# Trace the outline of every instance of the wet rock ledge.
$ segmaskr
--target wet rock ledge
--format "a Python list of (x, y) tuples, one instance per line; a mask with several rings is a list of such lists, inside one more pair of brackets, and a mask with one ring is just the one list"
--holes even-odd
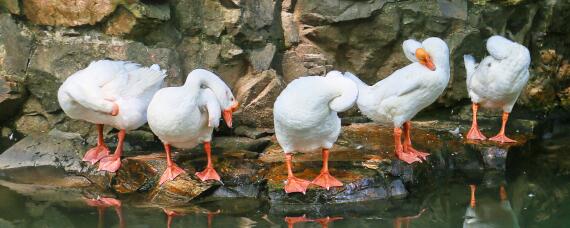
[[(510, 135), (520, 142), (513, 145), (499, 145), (487, 142), (481, 143), (471, 142), (463, 139), (461, 133), (467, 130), (468, 124), (451, 121), (428, 120), (415, 122), (412, 137), (415, 148), (432, 153), (426, 162), (409, 165), (401, 162), (393, 156), (392, 129), (369, 123), (354, 123), (343, 126), (343, 133), (332, 150), (330, 163), (331, 173), (343, 182), (344, 186), (327, 191), (311, 185), (305, 195), (298, 193), (286, 195), (283, 190), (286, 173), (283, 154), (270, 129), (235, 128), (233, 136), (216, 137), (212, 143), (214, 164), (221, 175), (223, 183), (213, 181), (201, 182), (195, 177), (194, 172), (204, 169), (206, 161), (202, 148), (176, 152), (174, 156), (175, 162), (185, 169), (186, 173), (161, 186), (156, 183), (166, 166), (163, 152), (158, 149), (151, 151), (127, 151), (121, 167), (116, 173), (99, 172), (96, 168), (80, 161), (82, 154), (90, 147), (78, 134), (66, 133), (55, 130), (45, 134), (28, 136), (0, 155), (0, 184), (18, 191), (29, 190), (31, 186), (50, 186), (58, 190), (74, 191), (85, 197), (104, 195), (139, 201), (152, 206), (179, 206), (194, 202), (205, 202), (233, 198), (250, 198), (266, 200), (271, 203), (273, 211), (292, 211), (318, 204), (328, 204), (358, 202), (392, 198), (403, 198), (413, 192), (414, 186), (428, 184), (433, 172), (440, 170), (462, 170), (472, 174), (487, 169), (500, 169), (504, 166), (508, 152), (516, 150), (525, 144), (535, 130), (537, 122), (522, 120), (513, 120)], [(320, 152), (294, 155), (294, 173), (300, 177), (310, 180), (317, 176), (322, 164)], [(496, 125), (483, 123), (482, 131), (489, 135), (496, 133), (496, 129), (489, 129), (484, 127)], [(136, 148), (137, 140), (130, 138), (130, 148)]]

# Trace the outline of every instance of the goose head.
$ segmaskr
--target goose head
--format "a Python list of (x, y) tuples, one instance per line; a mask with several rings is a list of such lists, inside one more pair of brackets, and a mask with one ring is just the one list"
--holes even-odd
[(418, 60), (416, 57), (416, 50), (422, 48), (421, 43), (413, 39), (409, 39), (405, 41), (404, 41), (402, 45), (403, 50), (406, 57), (407, 58), (411, 61), (414, 62), (418, 62)]
[(418, 62), (427, 67), (434, 72), (438, 67), (444, 67), (448, 65), (449, 59), (449, 50), (447, 44), (441, 39), (436, 37), (432, 37), (427, 39), (422, 42), (422, 48), (416, 49), (416, 57), (418, 60)]
[(196, 83), (201, 87), (206, 87), (211, 89), (219, 103), (222, 110), (223, 118), (226, 123), (228, 127), (232, 128), (232, 116), (233, 112), (237, 110), (239, 106), (239, 104), (235, 98), (231, 90), (223, 80), (215, 74), (209, 71), (202, 69), (196, 69), (189, 74), (185, 85), (190, 85)]

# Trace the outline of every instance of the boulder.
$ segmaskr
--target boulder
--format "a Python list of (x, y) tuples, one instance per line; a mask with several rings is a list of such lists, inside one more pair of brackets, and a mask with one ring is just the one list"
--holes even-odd
[(241, 78), (236, 84), (236, 97), (240, 104), (240, 109), (235, 114), (236, 126), (241, 125), (261, 127), (273, 127), (273, 117), (272, 113), (273, 103), (283, 88), (284, 88), (281, 81), (277, 76), (275, 70), (268, 70), (260, 73), (250, 73), (246, 76)]
[(0, 122), (8, 120), (18, 112), (27, 95), (24, 83), (25, 76), (32, 47), (32, 35), (21, 27), (9, 14), (0, 13), (0, 109), (3, 110), (0, 116)]
[(46, 25), (78, 26), (83, 25), (93, 25), (102, 20), (109, 15), (114, 12), (118, 4), (118, 1), (106, 0), (72, 0), (54, 1), (32, 0), (23, 1), (23, 7), (24, 15), (32, 22), (37, 24)]
[(77, 134), (69, 133), (63, 133), (55, 130), (47, 134), (30, 135), (20, 141), (0, 155), (0, 166), (2, 170), (29, 167), (47, 166), (64, 169), (65, 171), (78, 173), (79, 172), (85, 171), (85, 166), (82, 164), (80, 156), (86, 151), (82, 138)]

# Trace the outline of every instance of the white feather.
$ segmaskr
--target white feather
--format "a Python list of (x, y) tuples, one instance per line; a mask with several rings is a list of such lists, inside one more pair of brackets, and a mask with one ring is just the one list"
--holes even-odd
[(338, 137), (341, 128), (340, 119), (337, 114), (337, 111), (343, 111), (353, 106), (358, 96), (358, 91), (356, 85), (351, 81), (343, 77), (341, 73), (337, 71), (329, 72), (326, 77), (314, 76), (302, 77), (291, 82), (281, 93), (278, 97), (274, 105), (274, 121), (277, 140), (286, 153), (295, 152), (308, 152), (323, 148), (331, 148)]
[(191, 72), (188, 76), (185, 85), (180, 87), (170, 87), (159, 90), (152, 99), (148, 108), (148, 123), (150, 128), (158, 137), (163, 142), (179, 148), (191, 148), (202, 142), (207, 142), (211, 141), (213, 129), (218, 126), (221, 115), (221, 110), (226, 109), (233, 99), (233, 95), (225, 83), (216, 75), (208, 71), (199, 69)]
[(501, 108), (505, 112), (511, 112), (514, 105), (524, 87), (528, 81), (529, 75), (530, 56), (528, 48), (499, 36), (493, 36), (487, 42), (487, 49), (491, 55), (486, 57), (473, 69), (466, 68), (468, 73), (467, 82), (467, 89), (472, 102), (481, 104), (483, 107), (494, 108)]
[[(154, 93), (159, 90), (166, 76), (163, 72), (140, 66), (139, 64), (123, 61), (100, 60), (93, 62), (86, 68), (75, 73), (66, 79), (58, 91), (58, 100), (61, 107), (66, 114), (72, 118), (84, 120), (92, 123), (109, 125), (121, 129), (131, 130), (139, 127), (146, 123), (146, 109)], [(117, 103), (119, 107), (119, 113), (116, 117), (110, 115), (113, 106), (113, 102)]]
[(359, 86), (359, 93), (357, 104), (361, 112), (370, 119), (382, 124), (393, 124), (394, 127), (401, 127), (403, 123), (412, 119), (418, 112), (434, 102), (442, 93), (448, 83), (450, 75), (449, 64), (449, 51), (447, 46), (444, 41), (438, 38), (429, 38), (422, 43), (422, 47), (430, 54), (436, 66), (436, 70), (432, 71), (419, 63), (415, 62), (403, 68), (396, 71), (385, 79), (378, 82), (374, 86), (369, 86), (364, 83), (357, 77), (349, 73), (345, 73), (345, 77), (354, 81)]

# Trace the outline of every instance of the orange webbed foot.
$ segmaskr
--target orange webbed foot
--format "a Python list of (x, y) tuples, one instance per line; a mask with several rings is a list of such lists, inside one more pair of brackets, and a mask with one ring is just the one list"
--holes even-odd
[(199, 172), (196, 172), (196, 176), (202, 181), (210, 180), (214, 180), (221, 181), (221, 179), (220, 177), (214, 168), (210, 167), (206, 167), (203, 171)]
[(167, 166), (167, 167), (164, 172), (159, 181), (159, 185), (161, 185), (166, 182), (174, 180), (177, 176), (185, 172), (184, 170), (176, 165), (170, 165), (172, 166)]
[(415, 162), (422, 162), (422, 160), (415, 155), (411, 153), (408, 153), (404, 152), (402, 147), (401, 147), (396, 150), (396, 156), (401, 160), (409, 164), (411, 164)]
[(518, 141), (509, 138), (504, 134), (499, 134), (495, 136), (489, 139), (489, 140), (498, 142), (503, 143), (515, 143)]
[(342, 182), (341, 182), (330, 174), (331, 173), (325, 172), (327, 173), (322, 173), (317, 176), (311, 183), (322, 187), (327, 189), (328, 190), (332, 187), (339, 187), (343, 186)]
[(468, 132), (466, 136), (467, 139), (472, 140), (485, 140), (487, 139), (480, 131), (478, 127), (472, 127)]
[(420, 159), (425, 161), (430, 154), (428, 153), (422, 152), (410, 146), (406, 146), (408, 147), (404, 147), (404, 153), (408, 153), (413, 155)]
[(101, 159), (100, 161), (98, 170), (101, 171), (115, 172), (120, 168), (121, 164), (121, 160), (119, 156), (117, 156), (111, 155), (113, 156), (108, 156)]
[(310, 222), (314, 221), (314, 220), (306, 218), (306, 217), (304, 214), (303, 216), (293, 217), (285, 217), (285, 221), (288, 225), (289, 227), (293, 227), (294, 224), (299, 223)]
[(284, 187), (285, 192), (288, 193), (299, 192), (305, 194), (308, 187), (311, 183), (310, 181), (298, 178), (293, 176), (294, 177), (288, 177), (286, 184)]
[(104, 145), (99, 145), (87, 151), (82, 160), (83, 161), (91, 163), (91, 165), (93, 165), (103, 158), (109, 155), (110, 152), (108, 148)]

